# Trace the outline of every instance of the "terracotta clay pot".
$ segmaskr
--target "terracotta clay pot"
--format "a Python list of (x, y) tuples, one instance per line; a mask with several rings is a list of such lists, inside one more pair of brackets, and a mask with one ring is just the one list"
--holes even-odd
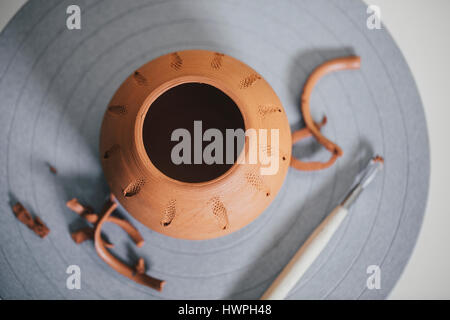
[[(291, 161), (292, 138), (288, 121), (279, 99), (269, 84), (253, 69), (232, 57), (219, 53), (201, 50), (191, 50), (167, 54), (145, 64), (124, 81), (113, 97), (105, 113), (101, 131), (100, 146), (101, 160), (105, 175), (112, 192), (127, 211), (140, 222), (153, 230), (172, 237), (188, 239), (206, 239), (226, 235), (243, 227), (258, 217), (276, 196), (284, 180)], [(279, 130), (279, 148), (272, 148), (270, 138), (266, 144), (261, 146), (262, 152), (275, 153), (279, 161), (279, 169), (275, 175), (260, 175), (261, 163), (220, 165), (175, 165), (169, 161), (171, 146), (170, 134), (175, 128), (191, 126), (194, 120), (202, 120), (205, 127), (216, 127), (223, 131), (227, 128)], [(319, 169), (331, 165), (342, 152), (338, 147), (319, 134), (319, 125), (311, 121), (309, 125), (315, 127), (295, 132), (294, 141), (312, 134), (332, 152), (332, 159), (324, 165), (305, 164), (305, 170)], [(246, 138), (243, 150), (237, 150), (235, 158), (237, 162), (248, 156), (249, 144)], [(292, 159), (292, 165), (302, 170), (302, 161)], [(322, 72), (338, 70), (334, 68)]]

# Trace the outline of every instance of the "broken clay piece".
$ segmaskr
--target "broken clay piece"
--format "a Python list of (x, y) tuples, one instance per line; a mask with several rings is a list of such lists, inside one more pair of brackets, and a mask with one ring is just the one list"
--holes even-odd
[[(343, 151), (338, 145), (327, 138), (321, 133), (320, 128), (313, 120), (310, 110), (310, 98), (312, 91), (319, 79), (327, 74), (335, 71), (356, 69), (360, 68), (361, 59), (357, 56), (350, 56), (348, 57), (343, 57), (330, 60), (317, 67), (309, 76), (304, 86), (301, 98), (301, 109), (306, 128), (300, 130), (292, 133), (293, 137), (298, 136), (300, 131), (308, 130), (321, 145), (331, 153), (331, 156), (329, 160), (325, 162), (304, 162), (292, 156), (290, 165), (296, 169), (304, 171), (308, 171), (319, 170), (327, 168), (334, 164), (338, 157), (343, 156)], [(293, 141), (294, 144), (299, 139)]]
[(374, 157), (373, 160), (373, 161), (382, 163), (383, 164), (384, 162), (384, 158), (378, 155)]
[(111, 254), (105, 247), (101, 238), (101, 229), (105, 222), (109, 222), (108, 219), (112, 213), (117, 207), (114, 196), (111, 197), (105, 204), (101, 214), (101, 217), (95, 227), (94, 241), (96, 250), (101, 259), (118, 272), (139, 284), (144, 285), (159, 291), (162, 291), (165, 281), (154, 278), (144, 273), (140, 273), (142, 269), (143, 260), (138, 262), (142, 265), (140, 265), (139, 271), (135, 268), (129, 266), (124, 263)]
[(138, 230), (127, 221), (116, 217), (111, 216), (106, 220), (109, 222), (114, 223), (120, 227), (126, 232), (127, 232), (131, 239), (133, 240), (137, 247), (142, 247), (144, 243), (144, 240), (142, 236)]
[(19, 202), (12, 207), (12, 209), (17, 219), (27, 226), (36, 233), (39, 237), (44, 238), (48, 235), (50, 231), (48, 228), (40, 218), (36, 216), (34, 219), (27, 209)]
[(113, 248), (113, 244), (106, 242), (101, 236), (101, 228), (105, 222), (111, 222), (122, 228), (130, 237), (138, 247), (142, 246), (145, 241), (139, 232), (132, 224), (125, 220), (111, 215), (117, 206), (114, 196), (111, 195), (100, 215), (94, 213), (92, 208), (81, 204), (76, 198), (70, 200), (66, 203), (67, 207), (86, 219), (88, 221), (94, 224), (94, 227), (87, 227), (76, 231), (71, 234), (73, 240), (78, 244), (90, 239), (94, 240), (96, 250), (101, 259), (103, 260), (115, 270), (123, 275), (140, 284), (147, 286), (156, 290), (161, 291), (164, 284), (164, 281), (151, 277), (145, 274), (145, 264), (143, 258), (139, 259), (136, 267), (130, 267), (113, 256), (106, 248)]
[(92, 208), (91, 207), (82, 205), (76, 198), (73, 198), (66, 203), (66, 206), (73, 211), (84, 218), (89, 222), (93, 223), (97, 222), (98, 218), (98, 216), (94, 213)]
[(35, 223), (34, 224), (33, 230), (36, 234), (42, 238), (45, 238), (49, 232), (49, 230), (42, 220), (38, 217), (36, 216), (34, 220)]
[(49, 168), (50, 172), (56, 175), (57, 173), (57, 169), (54, 167), (50, 165), (49, 164)]
[[(75, 243), (79, 244), (82, 243), (87, 240), (93, 240), (94, 238), (94, 229), (91, 227), (86, 227), (71, 233), (71, 236)], [(114, 248), (114, 244), (108, 242), (104, 240), (103, 239), (105, 247), (110, 248)]]
[[(98, 214), (94, 213), (92, 207), (83, 205), (75, 197), (66, 203), (67, 207), (79, 215), (84, 218), (89, 222), (93, 224), (97, 223), (98, 219)], [(135, 243), (138, 247), (142, 247), (144, 242), (143, 238), (138, 230), (129, 222), (123, 219), (112, 216), (108, 218), (108, 222), (112, 222), (122, 228), (130, 237)], [(92, 230), (92, 234), (84, 229), (79, 230), (73, 233), (72, 232), (72, 237), (76, 243), (81, 243), (88, 239), (93, 239), (93, 229)], [(111, 246), (111, 244), (108, 245)]]
[(145, 272), (146, 266), (145, 268), (145, 263), (143, 258), (139, 258), (139, 259), (135, 267), (135, 269), (136, 273), (140, 274), (144, 274)]

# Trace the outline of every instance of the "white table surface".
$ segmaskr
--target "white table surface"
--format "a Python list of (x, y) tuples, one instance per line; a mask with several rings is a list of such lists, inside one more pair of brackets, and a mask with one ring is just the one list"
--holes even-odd
[[(450, 299), (450, 207), (449, 202), (450, 192), (448, 183), (450, 179), (449, 151), (450, 123), (450, 80), (448, 76), (450, 72), (450, 0), (363, 0), (368, 4), (379, 5), (381, 12), (381, 18), (402, 51), (410, 67), (417, 84), (423, 103), (427, 120), (431, 151), (431, 175), (429, 197), (423, 224), (416, 246), (403, 274), (390, 295), (390, 299)], [(0, 31), (5, 25), (27, 0), (0, 0)]]

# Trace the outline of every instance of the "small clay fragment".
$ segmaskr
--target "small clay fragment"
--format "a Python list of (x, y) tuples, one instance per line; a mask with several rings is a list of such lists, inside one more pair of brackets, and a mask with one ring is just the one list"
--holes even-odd
[(87, 240), (92, 239), (93, 239), (93, 231), (94, 231), (91, 227), (87, 227), (82, 229), (81, 229), (71, 233), (71, 236), (74, 242), (78, 244), (82, 243)]
[(88, 222), (95, 223), (97, 222), (98, 218), (97, 214), (94, 213), (92, 207), (83, 205), (75, 198), (73, 198), (66, 203), (66, 206), (73, 211), (87, 220)]
[(373, 159), (373, 161), (378, 162), (384, 163), (384, 158), (378, 155)]
[(47, 236), (50, 231), (43, 221), (38, 217), (33, 218), (31, 214), (24, 207), (20, 202), (17, 202), (12, 208), (13, 211), (18, 220), (20, 221), (27, 226), (36, 233), (39, 237), (44, 238)]
[(88, 222), (92, 223), (96, 223), (98, 220), (98, 215), (94, 213), (85, 213), (81, 216), (84, 217)]
[[(93, 240), (94, 238), (94, 229), (90, 227), (86, 227), (71, 233), (71, 236), (74, 242), (78, 244), (82, 243), (87, 240)], [(104, 240), (103, 240), (105, 247), (110, 248), (114, 248), (114, 244), (108, 242)]]
[(50, 172), (56, 175), (57, 173), (57, 169), (54, 167), (50, 165), (49, 164), (49, 168)]
[(12, 209), (17, 219), (30, 228), (31, 228), (34, 226), (34, 222), (32, 217), (30, 213), (25, 209), (21, 203), (16, 203), (13, 207)]
[(138, 262), (135, 267), (137, 275), (138, 274), (144, 274), (145, 272), (146, 266), (145, 268), (145, 263), (143, 258), (139, 258)]

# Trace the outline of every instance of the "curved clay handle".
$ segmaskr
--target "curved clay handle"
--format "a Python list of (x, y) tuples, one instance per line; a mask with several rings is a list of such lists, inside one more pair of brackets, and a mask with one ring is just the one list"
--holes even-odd
[[(101, 230), (104, 223), (107, 222), (111, 214), (117, 207), (117, 203), (112, 200), (108, 200), (104, 207), (102, 211), (102, 215), (97, 224), (95, 228), (95, 232), (94, 236), (95, 246), (97, 253), (103, 261), (104, 261), (115, 270), (125, 276), (138, 283), (160, 291), (161, 291), (165, 282), (161, 280), (153, 278), (149, 276), (144, 273), (138, 273), (138, 272), (115, 257), (105, 248), (104, 243), (101, 237)], [(124, 223), (121, 227), (126, 227)]]
[(291, 166), (299, 170), (306, 171), (321, 170), (329, 167), (336, 161), (338, 157), (342, 156), (343, 152), (339, 146), (328, 139), (320, 133), (320, 127), (326, 123), (326, 118), (319, 124), (314, 123), (310, 113), (310, 108), (309, 101), (311, 93), (315, 85), (321, 77), (331, 72), (336, 71), (350, 69), (358, 69), (360, 66), (360, 57), (356, 56), (350, 56), (330, 60), (321, 65), (314, 70), (308, 78), (303, 89), (301, 100), (302, 103), (301, 108), (306, 127), (297, 131), (293, 132), (292, 136), (293, 144), (302, 139), (312, 135), (316, 138), (319, 143), (332, 153), (330, 159), (326, 162), (304, 162), (293, 157), (291, 159)]

